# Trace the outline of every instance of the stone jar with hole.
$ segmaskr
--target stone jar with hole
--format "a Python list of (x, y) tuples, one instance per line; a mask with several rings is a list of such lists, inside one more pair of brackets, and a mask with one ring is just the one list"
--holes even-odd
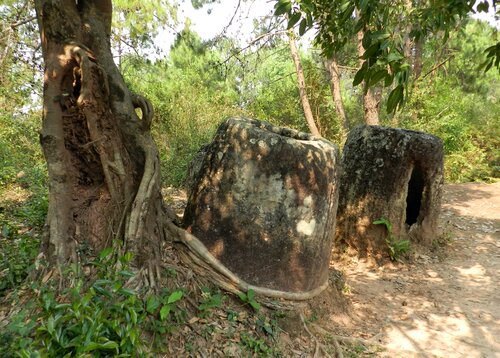
[(249, 284), (286, 292), (308, 292), (324, 287), (327, 281), (338, 199), (339, 153), (338, 148), (326, 140), (286, 128), (276, 127), (261, 121), (238, 118), (233, 118), (224, 122), (219, 128), (212, 143), (207, 147), (201, 168), (194, 178), (184, 217), (184, 227), (201, 240), (212, 254), (234, 273)]
[(392, 225), (392, 233), (395, 240), (409, 239), (411, 244), (429, 245), (438, 235), (438, 219), (440, 210), (443, 182), (443, 144), (441, 139), (426, 133), (402, 129), (363, 125), (354, 128), (349, 134), (343, 152), (343, 174), (341, 178), (340, 194), (334, 252), (341, 253), (348, 246), (353, 247), (361, 257), (372, 257), (379, 261), (388, 257), (388, 233), (385, 225), (376, 225), (372, 222), (382, 218)]

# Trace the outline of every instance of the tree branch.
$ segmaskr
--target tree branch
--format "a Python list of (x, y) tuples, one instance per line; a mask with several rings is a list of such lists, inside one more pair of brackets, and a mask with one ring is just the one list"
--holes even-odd
[(436, 65), (423, 76), (421, 77), (422, 79), (426, 77), (430, 74), (434, 72), (436, 70), (441, 67), (453, 58), (454, 58), (455, 54), (452, 54), (446, 59), (440, 63)]
[(241, 5), (241, 0), (238, 0), (238, 3), (236, 8), (229, 22), (223, 29), (221, 33), (222, 34), (224, 34), (231, 25)]
[(10, 24), (10, 29), (14, 29), (27, 23), (32, 22), (30, 21), (36, 20), (36, 16), (32, 16), (22, 20), (18, 21), (14, 23)]

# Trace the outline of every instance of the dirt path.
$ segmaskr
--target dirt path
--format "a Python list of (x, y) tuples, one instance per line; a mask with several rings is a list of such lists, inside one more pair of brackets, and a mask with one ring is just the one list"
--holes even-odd
[(411, 264), (372, 268), (361, 262), (353, 261), (343, 268), (346, 278), (355, 319), (342, 328), (356, 336), (363, 332), (366, 338), (378, 334), (385, 351), (375, 355), (381, 357), (446, 357), (487, 358), (500, 357), (500, 184), (469, 184), (446, 185), (441, 219), (444, 236), (441, 246), (425, 254), (415, 253)]

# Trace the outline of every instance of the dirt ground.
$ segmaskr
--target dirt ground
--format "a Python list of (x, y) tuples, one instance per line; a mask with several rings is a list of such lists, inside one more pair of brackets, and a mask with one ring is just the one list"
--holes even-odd
[[(307, 324), (297, 318), (282, 322), (284, 331), (278, 344), (285, 357), (421, 357), (500, 358), (500, 183), (490, 184), (469, 183), (445, 185), (441, 217), (442, 236), (436, 240), (432, 248), (413, 248), (409, 258), (404, 263), (388, 264), (379, 268), (350, 256), (344, 262), (332, 265), (334, 269), (342, 272), (345, 282), (343, 290), (348, 303), (339, 302), (335, 295), (324, 294), (316, 299), (301, 313), (309, 320)], [(178, 196), (170, 194), (171, 204), (180, 214), (185, 204), (185, 192)], [(342, 337), (352, 337), (375, 345), (362, 348), (356, 341), (342, 340)], [(340, 339), (334, 343), (331, 336), (336, 336)]]
[[(282, 332), (268, 343), (284, 357), (391, 357), (500, 358), (500, 182), (493, 184), (457, 184), (445, 186), (441, 224), (443, 234), (431, 249), (413, 248), (406, 262), (375, 267), (352, 256), (332, 266), (332, 287), (296, 311), (290, 311), (279, 324)], [(164, 357), (177, 356), (209, 357), (216, 356), (246, 357), (254, 355), (242, 347), (242, 337), (259, 319), (249, 320), (249, 313), (238, 316), (237, 322), (229, 322), (224, 307), (219, 307), (207, 318), (192, 317), (185, 328), (172, 335), (168, 343), (169, 353)], [(181, 214), (186, 202), (185, 192), (166, 188), (165, 194), (168, 204)], [(262, 353), (256, 345), (261, 341), (251, 341), (256, 357)], [(335, 288), (343, 290), (343, 300)], [(192, 349), (188, 352), (188, 342)]]
[(375, 336), (382, 349), (370, 356), (385, 357), (476, 357), (487, 358), (500, 357), (500, 183), (492, 184), (453, 184), (445, 187), (441, 217), (442, 237), (434, 249), (423, 253), (413, 253), (409, 263), (393, 265), (375, 268), (351, 258), (349, 262), (340, 268), (346, 278), (346, 287), (351, 305), (350, 310), (351, 319), (341, 322), (332, 315), (330, 323), (350, 335), (367, 339)]

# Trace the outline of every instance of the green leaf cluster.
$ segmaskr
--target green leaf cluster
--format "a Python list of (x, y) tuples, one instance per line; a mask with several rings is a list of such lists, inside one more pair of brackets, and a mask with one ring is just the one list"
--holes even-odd
[(32, 232), (19, 233), (17, 223), (12, 223), (5, 219), (4, 214), (0, 213), (0, 297), (9, 290), (19, 287), (32, 269), (34, 260), (39, 251), (39, 242)]
[[(55, 287), (58, 283), (50, 280), (40, 286), (38, 300), (30, 307), (31, 317), (27, 316), (27, 310), (22, 310), (10, 323), (5, 334), (0, 335), (1, 348), (9, 355), (16, 351), (22, 357), (68, 357), (72, 356), (87, 357), (116, 356), (145, 356), (150, 349), (145, 346), (144, 331), (152, 331), (162, 335), (169, 331), (171, 313), (178, 310), (176, 306), (183, 296), (181, 289), (171, 292), (163, 291), (161, 295), (151, 295), (144, 300), (138, 292), (126, 286), (127, 281), (135, 275), (127, 267), (132, 258), (129, 253), (116, 259), (115, 251), (109, 248), (102, 251), (92, 264), (97, 271), (96, 279), (89, 281), (76, 270), (68, 268), (66, 277), (72, 278), (72, 284), (58, 296)], [(21, 321), (31, 329), (29, 331), (23, 330), (19, 325)]]
[(253, 289), (249, 289), (246, 293), (242, 292), (238, 294), (238, 296), (243, 303), (250, 305), (255, 311), (259, 311), (261, 307), (259, 303), (255, 300), (255, 293)]
[(216, 308), (220, 308), (225, 297), (222, 294), (219, 290), (214, 291), (209, 288), (205, 287), (201, 289), (201, 301), (199, 305), (198, 304), (198, 309), (203, 317), (209, 316), (212, 310)]
[[(23, 356), (37, 356), (52, 357), (75, 356), (105, 356), (109, 355), (122, 356), (142, 355), (145, 351), (141, 338), (142, 331), (141, 326), (146, 317), (142, 301), (138, 296), (137, 292), (126, 287), (125, 283), (134, 274), (125, 268), (131, 257), (121, 257), (122, 269), (116, 272), (109, 270), (109, 265), (112, 261), (111, 250), (105, 250), (95, 262), (98, 272), (98, 278), (88, 285), (83, 278), (74, 272), (75, 276), (74, 284), (63, 292), (62, 296), (56, 296), (50, 282), (42, 286), (38, 304), (42, 309), (32, 321), (36, 322), (36, 329), (31, 337), (31, 343), (19, 353)], [(67, 274), (72, 275), (71, 271)]]
[(113, 19), (112, 23), (114, 48), (118, 50), (119, 54), (133, 52), (142, 52), (141, 50), (152, 48), (157, 50), (154, 40), (161, 30), (165, 30), (166, 27), (175, 25), (177, 22), (177, 5), (173, 2), (162, 0), (113, 0)]
[[(300, 22), (299, 30), (301, 34), (317, 25), (316, 43), (320, 45), (326, 58), (342, 50), (349, 41), (354, 41), (358, 32), (363, 32), (363, 47), (365, 51), (361, 59), (364, 63), (357, 73), (353, 85), (365, 84), (365, 91), (383, 81), (385, 87), (389, 87), (395, 82), (387, 101), (387, 112), (392, 113), (403, 106), (408, 95), (408, 90), (411, 85), (409, 73), (410, 65), (404, 55), (405, 46), (426, 37), (439, 37), (446, 41), (450, 35), (469, 14), (474, 11), (474, 1), (457, 1), (413, 2), (413, 7), (408, 8), (406, 1), (350, 0), (276, 0), (274, 16), (287, 16), (289, 29)], [(496, 44), (486, 49), (486, 60), (482, 66), (487, 72), (494, 64), (500, 71), (500, 46)], [(487, 11), (489, 2), (483, 1), (477, 5), (477, 12)]]
[(392, 225), (388, 219), (381, 218), (372, 222), (376, 225), (384, 225), (387, 230), (387, 234), (386, 242), (388, 249), (389, 256), (392, 261), (399, 261), (401, 256), (409, 252), (410, 248), (410, 240), (399, 240), (395, 238), (393, 232)]

